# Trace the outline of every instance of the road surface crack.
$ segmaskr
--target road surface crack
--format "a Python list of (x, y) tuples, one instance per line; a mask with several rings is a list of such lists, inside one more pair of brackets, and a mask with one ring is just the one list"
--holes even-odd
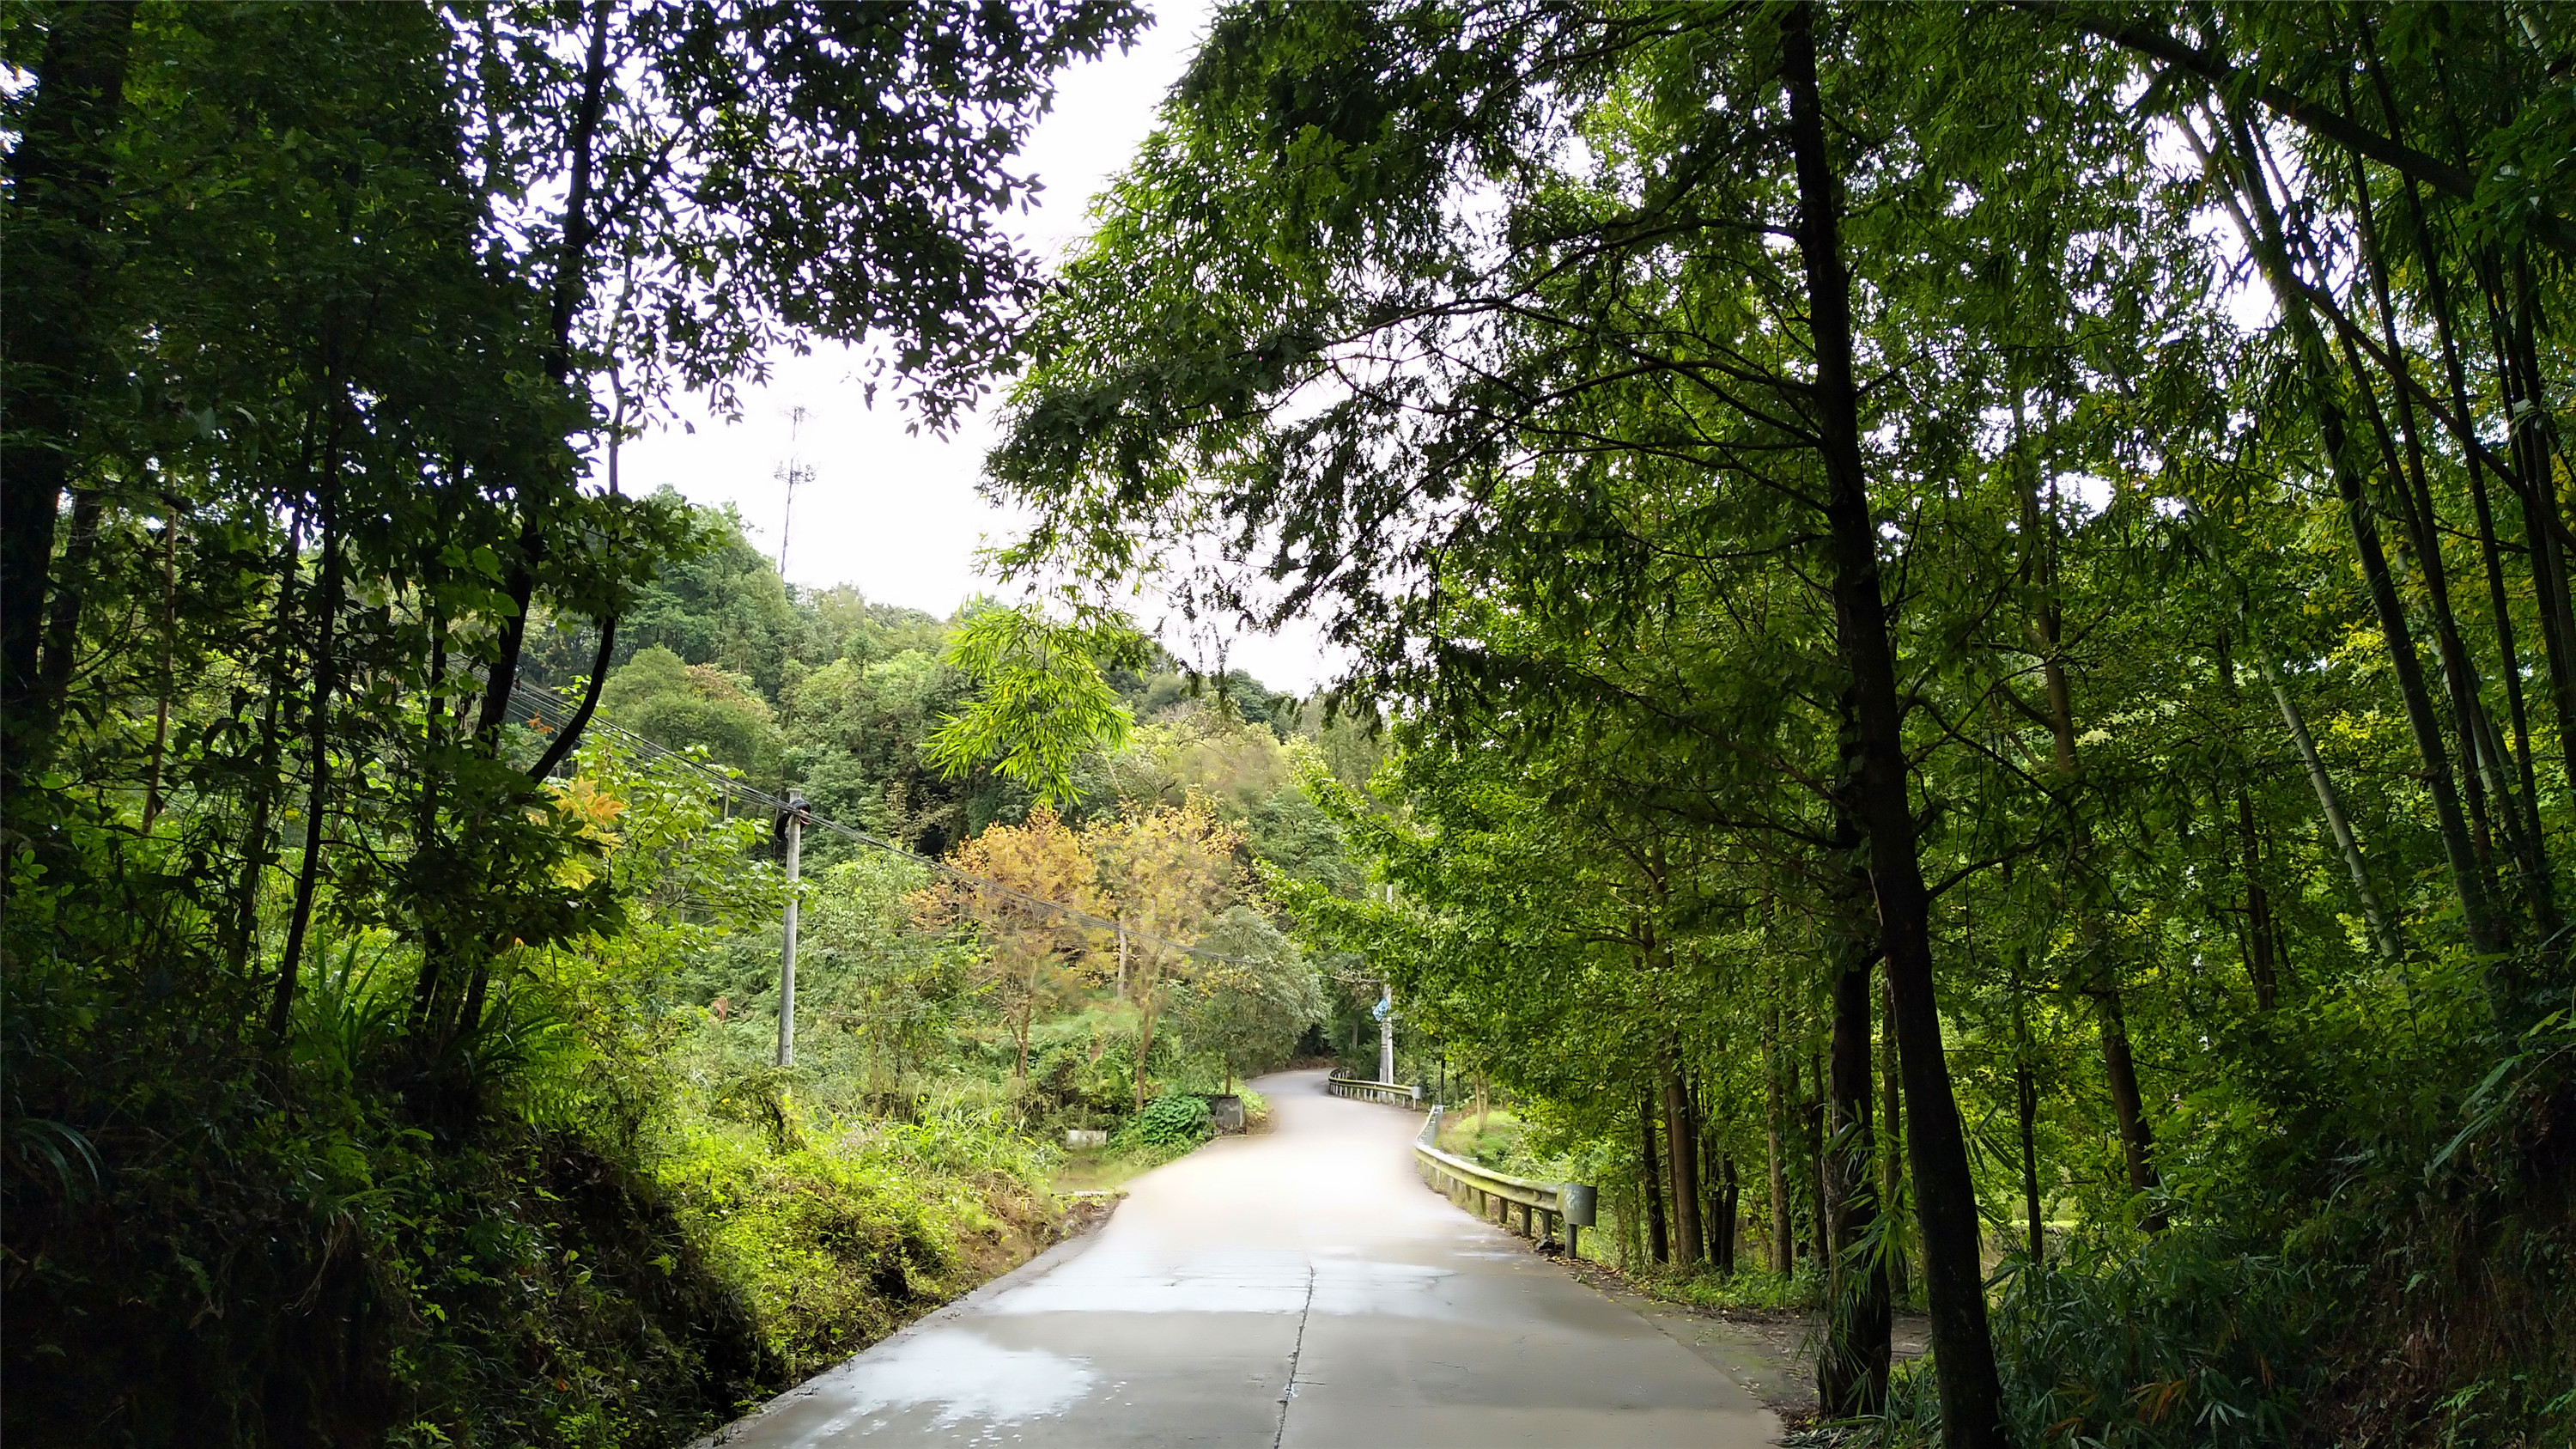
[(1316, 1270), (1310, 1261), (1306, 1294), (1297, 1329), (1292, 1345), (1287, 1381), (1280, 1399), (1280, 1411), (1272, 1449), (1279, 1449), (1283, 1441), (1289, 1405), (1295, 1391), (1303, 1338), (1311, 1311), (1315, 1290)]

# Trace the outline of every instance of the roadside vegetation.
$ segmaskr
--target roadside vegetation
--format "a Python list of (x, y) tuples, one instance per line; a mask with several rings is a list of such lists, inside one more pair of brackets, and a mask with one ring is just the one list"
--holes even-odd
[[(1131, 41), (1134, 5), (23, 3), (0, 8), (9, 259), (0, 272), (0, 796), (8, 901), (0, 932), (0, 1436), (28, 1444), (676, 1444), (1045, 1244), (1075, 1183), (1111, 1184), (1204, 1140), (1206, 1100), (1293, 1056), (1375, 1075), (1379, 986), (1391, 984), (1402, 1076), (1449, 1100), (1468, 1156), (1602, 1189), (1601, 1251), (1674, 1296), (1820, 1309), (1822, 1440), (1862, 1445), (2539, 1445), (2576, 1430), (2576, 967), (2567, 918), (2576, 799), (2576, 595), (2570, 595), (2576, 7), (2531, 5), (1229, 4), (1060, 267), (1012, 240), (1018, 152), (1064, 66)], [(1034, 522), (994, 563), (1041, 602), (933, 615), (783, 583), (733, 518), (627, 485), (618, 445), (692, 393), (731, 406), (783, 348), (856, 344), (866, 398), (943, 433), (1002, 390), (989, 491)], [(1147, 586), (1207, 627), (1311, 620), (1352, 662), (1329, 698), (1184, 669), (1109, 607)], [(801, 910), (793, 1065), (779, 1064), (781, 915)], [(794, 792), (816, 816), (791, 886), (769, 798)], [(1933, 1352), (1893, 1369), (1890, 1312), (1920, 1304)]]
[[(2563, 1442), (2576, 1426), (2576, 999), (2566, 915), (2576, 792), (2576, 613), (2570, 610), (2571, 15), (2564, 7), (2365, 5), (1442, 5), (1227, 9), (1038, 313), (991, 478), (1036, 520), (1009, 564), (1113, 591), (1172, 558), (1187, 588), (1256, 622), (1301, 611), (1357, 652), (1349, 684), (1394, 724), (1370, 801), (1317, 795), (1389, 891), (1282, 893), (1316, 945), (1366, 953), (1392, 975), (1408, 1077), (1510, 1105), (1471, 1153), (1602, 1187), (1608, 1248), (1638, 1272), (1713, 1287), (1754, 1274), (1823, 1308), (1820, 1399), (1855, 1441), (1976, 1446)], [(1889, 1316), (1903, 1302), (1930, 1316), (1930, 1368), (1890, 1380)]]
[[(972, 645), (1018, 616), (978, 603), (945, 620), (839, 591), (789, 591), (729, 516), (620, 487), (617, 443), (683, 388), (725, 395), (788, 338), (866, 340), (898, 359), (884, 397), (941, 429), (973, 393), (1037, 272), (993, 222), (1026, 185), (1006, 167), (1064, 63), (1125, 44), (1143, 18), (1126, 5), (735, 8), (618, 3), (566, 6), (13, 5), (0, 15), (8, 88), (5, 775), (7, 902), (0, 1004), (0, 1436), (24, 1445), (680, 1444), (1058, 1238), (1067, 1128), (1107, 1130), (1126, 1169), (1204, 1141), (1202, 1099), (1286, 1058), (1318, 1024), (1361, 1012), (1350, 963), (1294, 944), (1272, 878), (1346, 892), (1359, 878), (1301, 770), (1365, 784), (1377, 750), (1362, 728), (1232, 675), (1197, 679), (1140, 641), (1076, 661), (1102, 705), (1050, 810), (999, 749), (936, 739), (1019, 677)], [(761, 792), (792, 790), (878, 845), (815, 827), (791, 888)], [(803, 911), (794, 1065), (778, 1065), (780, 918), (792, 888)], [(879, 97), (931, 88), (976, 125), (895, 123)], [(1005, 883), (1099, 914), (1083, 931), (1013, 911)]]

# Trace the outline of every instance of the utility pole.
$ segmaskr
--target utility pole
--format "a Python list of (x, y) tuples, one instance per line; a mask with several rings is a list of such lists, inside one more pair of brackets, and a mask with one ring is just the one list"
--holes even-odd
[(783, 582), (785, 577), (792, 510), (793, 493), (800, 482), (811, 482), (812, 470), (803, 465), (798, 455), (797, 436), (808, 413), (803, 406), (789, 409), (788, 415), (791, 425), (791, 441), (787, 460), (774, 474), (784, 483), (785, 497), (783, 505), (778, 570)]
[(806, 817), (806, 800), (792, 791), (787, 798), (788, 810), (781, 816), (779, 828), (783, 834), (788, 892), (784, 908), (776, 1064), (783, 1068), (794, 1065), (795, 977), (798, 924), (797, 886), (801, 852), (801, 829)]

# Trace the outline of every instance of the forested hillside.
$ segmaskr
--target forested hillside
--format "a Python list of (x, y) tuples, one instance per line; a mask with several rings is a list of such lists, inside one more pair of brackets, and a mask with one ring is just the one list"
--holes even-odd
[[(0, 1436), (35, 1444), (666, 1444), (683, 1442), (1054, 1240), (1065, 1127), (1108, 1128), (1129, 1167), (1199, 1141), (1198, 1093), (1224, 1091), (1372, 993), (1289, 941), (1274, 895), (1289, 879), (1348, 894), (1358, 877), (1313, 791), (1373, 769), (1371, 737), (1240, 676), (1193, 681), (1132, 637), (1110, 672), (1064, 657), (1102, 702), (1057, 812), (965, 742), (934, 762), (937, 731), (993, 692), (962, 642), (1019, 617), (978, 604), (950, 620), (869, 603), (856, 588), (792, 595), (730, 517), (622, 486), (618, 445), (684, 390), (725, 397), (795, 338), (883, 347), (883, 400), (940, 429), (973, 397), (1038, 274), (993, 218), (1028, 189), (1007, 166), (1064, 63), (1122, 45), (1142, 21), (1130, 7), (607, 5), (553, 6), (10, 5), (0, 16), (8, 65), (6, 584), (5, 1178)], [(805, 917), (793, 1065), (777, 1042), (781, 914), (793, 889)], [(817, 812), (792, 888), (762, 794), (790, 790)], [(1024, 918), (1020, 884), (1081, 911)]]
[[(1822, 1400), (1876, 1441), (1994, 1444), (2563, 1443), (2576, 1421), (2576, 1002), (2565, 911), (2576, 794), (2576, 642), (2568, 580), (2576, 11), (2529, 5), (1452, 5), (1229, 8), (1036, 319), (993, 480), (1037, 519), (1012, 561), (1113, 586), (1178, 555), (1187, 588), (1253, 622), (1306, 613), (1362, 657), (1352, 682), (1398, 720), (1384, 812), (1336, 815), (1397, 888), (1394, 900), (1291, 894), (1322, 940), (1387, 960), (1409, 1029), (1515, 1102), (1521, 1171), (1602, 1181), (1630, 1262), (1660, 1262), (1686, 1297), (1773, 1299), (1801, 1263), (1826, 1307)], [(1900, 1296), (1929, 1310), (1931, 1358), (1891, 1377), (1888, 1314)]]

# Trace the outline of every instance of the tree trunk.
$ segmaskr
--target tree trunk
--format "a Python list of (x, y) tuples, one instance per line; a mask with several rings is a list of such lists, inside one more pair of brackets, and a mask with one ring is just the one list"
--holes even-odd
[(1891, 1312), (1885, 1254), (1864, 1254), (1861, 1247), (1879, 1216), (1872, 1111), (1874, 1092), (1871, 1044), (1871, 963), (1865, 959), (1836, 976), (1830, 1055), (1831, 1136), (1825, 1154), (1831, 1246), (1827, 1280), (1828, 1324), (1818, 1361), (1819, 1401), (1828, 1417), (1848, 1418), (1877, 1414), (1884, 1404), (1891, 1356)]
[[(589, 252), (600, 231), (590, 203), (595, 181), (594, 156), (611, 67), (607, 46), (614, 19), (614, 0), (596, 0), (582, 76), (582, 94), (566, 138), (569, 149), (564, 224), (549, 301), (550, 344), (545, 363), (548, 377), (559, 384), (569, 379), (573, 369), (572, 333), (588, 289)], [(519, 500), (523, 522), (504, 588), (516, 607), (501, 622), (477, 734), (491, 736), (505, 723), (524, 647), (529, 607), (534, 598), (535, 575), (548, 547), (542, 512), (521, 488)]]
[(163, 543), (164, 603), (160, 676), (157, 697), (154, 736), (148, 762), (143, 828), (149, 834), (163, 806), (162, 786), (175, 675), (176, 546), (179, 516), (175, 506), (165, 522)]
[(2274, 953), (2275, 927), (2269, 899), (2261, 878), (2258, 832), (2249, 793), (2241, 785), (2235, 792), (2240, 860), (2245, 879), (2245, 908), (2247, 923), (2246, 967), (2259, 1011), (2270, 1012), (2277, 1006), (2279, 973)]
[(1819, 1282), (1830, 1282), (1834, 1246), (1832, 1223), (1836, 1190), (1831, 1180), (1832, 1168), (1827, 1149), (1827, 1090), (1822, 1054), (1811, 1054), (1808, 1060), (1808, 1076), (1803, 1114), (1805, 1125), (1805, 1184), (1809, 1200), (1807, 1243)]
[(1669, 1261), (1670, 1249), (1658, 1162), (1654, 1098), (1650, 1089), (1640, 1097), (1641, 1196), (1645, 1207), (1649, 1260), (1660, 1265)]
[(1778, 1011), (1776, 1004), (1771, 1008), (1769, 1029), (1764, 1045), (1767, 1111), (1766, 1134), (1770, 1207), (1770, 1268), (1776, 1274), (1785, 1279), (1794, 1271), (1794, 1252), (1784, 1147), (1785, 1107), (1777, 1049)]
[[(2028, 1258), (2034, 1266), (2044, 1261), (2044, 1245), (2041, 1194), (2035, 1147), (2036, 1090), (2035, 1076), (2027, 1059), (2015, 1063), (2015, 1086), (2021, 1160), (2021, 1171), (2026, 1213)], [(2023, 1053), (2027, 1053), (2030, 1044), (2022, 1042)]]
[[(2082, 794), (2081, 766), (2072, 711), (2071, 685), (2062, 658), (2062, 615), (2056, 591), (2059, 568), (2054, 510), (2043, 510), (2034, 460), (2025, 449), (2020, 462), (2023, 536), (2030, 551), (2029, 571), (2040, 588), (2041, 605), (2029, 628), (2042, 666), (2059, 808), (2066, 819), (2068, 889), (2073, 898), (2081, 989), (2098, 1003), (2101, 1051), (2108, 1088), (2115, 1104), (2129, 1104), (2116, 1118), (2132, 1189), (2146, 1196), (2158, 1190), (2150, 1129), (2137, 1106), (2141, 1099), (2121, 1009), (2118, 970), (2095, 893), (2102, 887), (2094, 871), (2092, 834)], [(2017, 441), (2022, 430), (2022, 399), (2016, 387), (2013, 410)], [(2151, 1208), (2144, 1221), (2153, 1230), (2162, 1228), (2162, 1214)]]
[[(2336, 390), (2333, 364), (2305, 291), (2295, 272), (2268, 189), (2257, 175), (2255, 141), (2242, 121), (2231, 117), (2222, 138), (2248, 170), (2228, 172), (2237, 192), (2252, 209), (2254, 230), (2248, 245), (2268, 279), (2297, 342), (2316, 417), (2323, 462), (2338, 490), (2396, 682), (2472, 948), (2486, 954), (2500, 953), (2505, 946), (2469, 833), (2446, 746), (2426, 686), (2419, 656), (2378, 535), (2376, 516), (2350, 458), (2346, 418)], [(2197, 131), (2186, 125), (2192, 146), (2200, 147)]]
[(309, 784), (303, 847), (286, 945), (280, 963), (268, 1024), (272, 1041), (283, 1043), (288, 1033), (301, 958), (315, 902), (328, 798), (330, 701), (336, 682), (335, 627), (341, 606), (342, 578), (336, 509), (326, 509), (323, 520), (320, 602), (316, 612), (315, 675), (307, 719)]
[(2383, 961), (2394, 962), (2402, 955), (2401, 944), (2372, 887), (2364, 858), (2336, 789), (2301, 714), (2273, 666), (2268, 650), (2258, 656), (2258, 664), (2270, 687), (2286, 727), (2301, 754), (2322, 812), (2335, 839), (2355, 888), (2357, 900)]
[(1875, 1134), (1881, 1173), (1880, 1211), (1886, 1221), (1888, 1282), (1891, 1302), (1908, 1296), (1903, 1241), (1896, 1205), (1901, 1201), (1903, 1157), (1898, 1144), (1902, 1129), (1901, 1092), (1892, 1025), (1892, 993), (1885, 990), (1886, 979), (1882, 973), (1882, 1026), (1879, 1076), (1882, 1084), (1881, 1115)]
[(271, 817), (280, 783), (280, 708), (287, 686), (287, 656), (292, 647), (295, 582), (300, 573), (304, 518), (300, 505), (293, 515), (276, 564), (268, 656), (264, 662), (267, 688), (259, 728), (259, 768), (251, 774), (250, 820), (245, 827), (228, 946), (231, 965), (236, 977), (245, 975), (258, 937), (258, 911), (261, 877), (271, 858)]
[(54, 568), (35, 696), (30, 713), (37, 730), (29, 739), (30, 761), (51, 758), (54, 726), (64, 705), (78, 652), (80, 621), (90, 573), (90, 561), (105, 513), (105, 495), (96, 488), (75, 488), (72, 493), (71, 526)]
[(8, 160), (12, 184), (8, 267), (0, 276), (0, 361), (7, 365), (7, 427), (0, 435), (0, 639), (0, 710), (7, 789), (42, 770), (60, 701), (45, 691), (42, 651), (47, 620), (56, 612), (51, 594), (58, 511), (72, 474), (74, 444), (83, 427), (79, 400), (90, 391), (99, 368), (97, 329), (91, 317), (102, 275), (112, 262), (103, 239), (113, 171), (109, 147), (121, 124), (135, 3), (93, 3), (55, 8), (20, 137)]
[(1696, 1124), (1679, 1074), (1668, 1059), (1662, 1071), (1665, 1136), (1672, 1206), (1672, 1241), (1674, 1265), (1686, 1271), (1698, 1267), (1703, 1237), (1699, 1206), (1699, 1176), (1697, 1166)]
[(2502, 293), (2499, 322), (2499, 363), (2512, 458), (2525, 485), (2523, 505), (2537, 604), (2560, 729), (2562, 757), (2572, 788), (2576, 786), (2576, 661), (2576, 619), (2570, 618), (2570, 582), (2565, 553), (2559, 541), (2563, 524), (2556, 498), (2550, 433), (2551, 407), (2540, 373), (2533, 315), (2537, 304), (2526, 268), (2517, 260), (2508, 272), (2499, 271), (2499, 290), (2509, 282), (2510, 290)]
[(1134, 1109), (1140, 1113), (1145, 1106), (1146, 1096), (1147, 1064), (1154, 1031), (1154, 1014), (1140, 1003), (1139, 1026), (1139, 1039), (1133, 1077)]
[[(2471, 497), (2487, 589), (2488, 610), (2513, 736), (2512, 754), (2523, 816), (2521, 828), (2532, 844), (2540, 875), (2533, 885), (2543, 912), (2539, 924), (2543, 936), (2555, 934), (2558, 923), (2544, 827), (2541, 819), (2513, 615), (2510, 607), (2482, 451), (2464, 448)], [(2418, 189), (2411, 181), (2402, 186), (2430, 311), (2435, 323), (2453, 413), (2465, 429), (2473, 414), (2455, 329), (2455, 315), (2448, 284), (2433, 250), (2433, 234), (2425, 218)], [(2390, 97), (2374, 56), (2373, 71), (2386, 105)]]
[(1740, 1183), (1735, 1162), (1731, 1154), (1720, 1158), (1721, 1205), (1718, 1217), (1718, 1233), (1712, 1252), (1721, 1275), (1731, 1277), (1737, 1272), (1741, 1229)]
[(2161, 1189), (2160, 1178), (2152, 1163), (2152, 1129), (2144, 1118), (2121, 998), (2115, 991), (2095, 995), (2110, 1092), (2124, 1148), (2124, 1157), (2131, 1190), (2149, 1203), (2140, 1223), (2149, 1232), (2161, 1232), (2166, 1225), (2166, 1213), (2154, 1200)]
[(1704, 1246), (1703, 1261), (1713, 1269), (1723, 1271), (1728, 1254), (1721, 1240), (1731, 1229), (1726, 1223), (1723, 1179), (1720, 1164), (1724, 1155), (1702, 1095), (1694, 1089), (1687, 1094), (1694, 1126), (1694, 1160), (1699, 1176), (1698, 1199)]
[(1828, 481), (1827, 507), (1838, 651), (1852, 681), (1865, 767), (1855, 808), (1870, 836), (1869, 860), (1895, 1005), (1918, 1223), (1931, 1309), (1932, 1340), (1946, 1443), (1953, 1449), (2003, 1449), (1999, 1379), (1987, 1320), (1976, 1195), (1942, 1042), (1931, 947), (1929, 894), (1921, 875), (1893, 650), (1879, 575), (1878, 536), (1862, 460), (1848, 276), (1839, 248), (1839, 199), (1816, 79), (1813, 6), (1801, 4), (1782, 17), (1783, 63), (1799, 197), (1798, 243), (1804, 265), (1815, 362), (1811, 399)]
[[(2408, 489), (2407, 521), (2417, 555), (2423, 560), (2425, 584), (2467, 775), (2470, 810), (2482, 833), (2489, 829), (2488, 802), (2494, 801), (2494, 819), (2509, 846), (2529, 918), (2545, 932), (2554, 931), (2555, 908), (2538, 829), (2525, 830), (2527, 817), (2512, 762), (2505, 758), (2484, 705), (2481, 680), (2461, 633), (2451, 600), (2438, 520), (2427, 478), (2414, 405), (2416, 391), (2398, 331), (2365, 171), (2356, 161), (2354, 174), (2362, 258), (2380, 320), (2405, 455), (2402, 475), (2376, 405), (2369, 412), (2391, 474), (2402, 477)], [(2350, 362), (2365, 399), (2369, 390), (2357, 357)], [(2477, 490), (2483, 503), (2482, 475)]]

